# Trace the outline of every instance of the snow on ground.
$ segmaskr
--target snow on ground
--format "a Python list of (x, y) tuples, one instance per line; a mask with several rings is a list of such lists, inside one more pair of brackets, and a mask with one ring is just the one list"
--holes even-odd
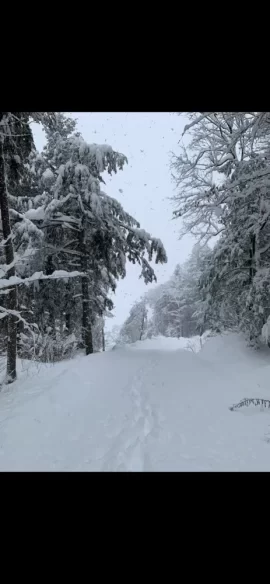
[(166, 339), (159, 337), (116, 350), (75, 359), (52, 366), (30, 367), (21, 373), (18, 381), (11, 386), (3, 387), (0, 396), (0, 470), (123, 471), (270, 471), (270, 410), (261, 411), (257, 407), (242, 408), (233, 413), (228, 408), (245, 397), (261, 397), (270, 399), (269, 377), (270, 373), (270, 354), (268, 350), (256, 352), (246, 346), (241, 336), (230, 334), (207, 339), (200, 352), (201, 343), (199, 338), (191, 339)]
[(151, 339), (146, 339), (142, 341), (138, 341), (129, 346), (132, 349), (155, 350), (171, 351), (175, 351), (181, 349), (188, 349), (197, 352), (201, 349), (200, 337), (198, 336), (188, 339), (181, 337), (180, 339), (169, 337), (158, 336)]

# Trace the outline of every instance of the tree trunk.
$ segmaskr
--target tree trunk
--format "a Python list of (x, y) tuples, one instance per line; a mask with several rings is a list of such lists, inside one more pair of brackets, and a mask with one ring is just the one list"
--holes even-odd
[(140, 335), (139, 341), (140, 340), (141, 342), (142, 338), (144, 332), (145, 322), (146, 313), (145, 315), (146, 310), (147, 309), (143, 308), (142, 321)]
[(60, 316), (59, 329), (60, 337), (62, 340), (64, 328), (64, 315), (61, 311)]
[(102, 326), (102, 347), (104, 353), (105, 351), (105, 347), (106, 349), (105, 344), (105, 339), (104, 326)]
[(52, 333), (54, 340), (56, 337), (56, 324), (55, 313), (54, 309), (51, 308), (49, 314), (49, 320), (47, 320), (47, 326), (48, 326), (52, 329)]
[(71, 323), (71, 315), (70, 313), (66, 313), (65, 318), (66, 329), (68, 333), (70, 333)]
[[(11, 237), (11, 232), (8, 197), (6, 183), (5, 167), (3, 143), (1, 144), (0, 159), (0, 204), (2, 224), (3, 237), (6, 242), (4, 248), (6, 264), (10, 267), (6, 274), (7, 279), (15, 275), (14, 256), (13, 245)], [(8, 330), (7, 353), (7, 366), (6, 377), (7, 383), (12, 383), (16, 378), (16, 367), (17, 345), (17, 317), (10, 314), (8, 316)], [(8, 310), (16, 310), (17, 306), (17, 289), (16, 286), (10, 290), (8, 296)]]
[[(90, 304), (89, 293), (88, 280), (87, 276), (82, 276), (82, 335), (83, 340), (85, 348), (86, 355), (93, 354), (93, 347), (92, 328), (90, 310)], [(79, 235), (80, 241), (81, 263), (82, 272), (87, 273), (87, 260), (86, 247), (84, 241), (84, 231), (82, 230)]]
[(142, 322), (141, 327), (139, 339), (141, 342), (142, 338), (144, 325), (144, 315), (142, 318)]
[(89, 298), (88, 277), (82, 277), (82, 325), (83, 339), (85, 347), (86, 355), (93, 354), (93, 347), (92, 330), (90, 318), (89, 303)]
[(249, 275), (250, 285), (252, 282), (256, 272), (254, 264), (254, 260), (256, 251), (256, 238), (254, 234), (253, 236), (252, 234), (251, 239), (249, 254)]

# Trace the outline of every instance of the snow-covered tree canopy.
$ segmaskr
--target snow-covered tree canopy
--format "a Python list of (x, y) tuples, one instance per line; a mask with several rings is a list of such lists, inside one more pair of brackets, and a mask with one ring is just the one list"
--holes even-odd
[(268, 293), (270, 281), (270, 152), (269, 148), (270, 128), (270, 112), (201, 112), (189, 114), (190, 122), (183, 131), (190, 139), (189, 145), (182, 148), (181, 155), (174, 156), (172, 167), (178, 191), (174, 198), (175, 210), (175, 217), (181, 217), (182, 227), (181, 234), (189, 232), (196, 236), (202, 243), (214, 238), (218, 240), (211, 255), (210, 263), (202, 278), (207, 299), (204, 306), (207, 317), (216, 328), (223, 327), (239, 328), (247, 333), (250, 342), (256, 342), (260, 337), (263, 326), (267, 321), (270, 313)]
[[(191, 123), (185, 127), (184, 134), (188, 134), (190, 141), (187, 147), (182, 146), (182, 154), (173, 156), (172, 169), (178, 192), (173, 199), (176, 209), (174, 213), (176, 217), (182, 217), (183, 226), (181, 231), (182, 235), (188, 232), (205, 241), (220, 234), (224, 229), (224, 217), (227, 211), (227, 205), (241, 199), (243, 206), (245, 195), (241, 194), (241, 190), (245, 188), (247, 195), (256, 188), (264, 191), (270, 188), (270, 170), (268, 163), (267, 137), (269, 133), (269, 113), (243, 112), (204, 112), (200, 113), (188, 114)], [(250, 165), (253, 160), (252, 168)]]

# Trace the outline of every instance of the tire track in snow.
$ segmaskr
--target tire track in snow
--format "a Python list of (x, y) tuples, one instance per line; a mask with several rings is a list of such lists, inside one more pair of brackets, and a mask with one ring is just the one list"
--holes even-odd
[(148, 394), (144, 385), (147, 381), (148, 374), (152, 371), (158, 361), (157, 358), (152, 358), (147, 366), (142, 367), (135, 375), (130, 385), (126, 386), (124, 391), (128, 389), (132, 404), (132, 408), (131, 417), (127, 417), (125, 425), (115, 438), (112, 446), (103, 457), (104, 460), (101, 471), (143, 471), (151, 469), (151, 462), (147, 450), (147, 440), (150, 436), (157, 437), (159, 429), (159, 418), (155, 407), (150, 404)]

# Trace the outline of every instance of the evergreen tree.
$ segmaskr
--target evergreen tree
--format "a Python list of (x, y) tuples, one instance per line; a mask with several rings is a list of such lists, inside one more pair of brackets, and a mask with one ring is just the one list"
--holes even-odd
[[(51, 336), (59, 344), (58, 337), (78, 330), (78, 319), (81, 318), (80, 337), (87, 354), (91, 353), (98, 344), (93, 338), (93, 331), (98, 331), (100, 319), (107, 315), (114, 305), (108, 294), (115, 290), (117, 278), (125, 276), (125, 268), (126, 258), (133, 263), (138, 262), (142, 268), (142, 276), (147, 284), (155, 279), (154, 271), (149, 262), (155, 253), (156, 263), (166, 261), (166, 254), (161, 242), (143, 230), (135, 219), (125, 212), (121, 205), (102, 191), (100, 186), (104, 181), (101, 174), (106, 171), (110, 174), (122, 168), (127, 161), (124, 156), (115, 152), (108, 146), (88, 145), (75, 129), (75, 122), (66, 118), (61, 114), (57, 114), (54, 128), (50, 127), (46, 129), (47, 145), (42, 153), (31, 152), (27, 169), (27, 178), (30, 195), (21, 214), (23, 221), (29, 221), (36, 226), (37, 232), (42, 234), (42, 239), (35, 247), (35, 253), (28, 254), (25, 270), (31, 273), (34, 266), (48, 276), (61, 269), (69, 272), (75, 269), (82, 273), (79, 277), (56, 284), (53, 279), (39, 281), (39, 293), (33, 296), (29, 293), (33, 318), (37, 321), (42, 334)], [(27, 304), (24, 292), (21, 298), (23, 306)], [(104, 340), (102, 336), (102, 344), (104, 348)]]
[[(37, 121), (51, 125), (53, 121), (53, 115), (49, 113), (15, 112), (0, 112), (0, 194), (1, 228), (4, 242), (2, 242), (6, 264), (4, 270), (4, 275), (7, 280), (15, 276), (15, 258), (13, 242), (12, 221), (12, 210), (16, 215), (16, 210), (17, 198), (20, 193), (20, 184), (23, 178), (25, 170), (24, 164), (33, 147), (33, 138), (29, 123), (31, 117)], [(2, 317), (7, 317), (7, 371), (6, 378), (8, 383), (14, 381), (16, 377), (17, 333), (17, 289), (15, 285), (7, 290), (5, 307), (2, 311)]]

